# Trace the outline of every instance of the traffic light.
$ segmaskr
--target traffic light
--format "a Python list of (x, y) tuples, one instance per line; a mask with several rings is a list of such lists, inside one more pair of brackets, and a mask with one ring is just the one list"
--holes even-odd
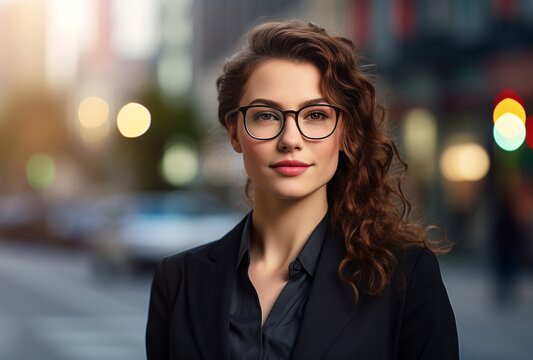
[(527, 143), (533, 150), (533, 121), (531, 116), (527, 120), (523, 102), (520, 96), (511, 90), (507, 89), (502, 91), (496, 96), (493, 114), (494, 125), (493, 134), (495, 141), (499, 147), (506, 151), (513, 151), (518, 149), (524, 142), (527, 138)]

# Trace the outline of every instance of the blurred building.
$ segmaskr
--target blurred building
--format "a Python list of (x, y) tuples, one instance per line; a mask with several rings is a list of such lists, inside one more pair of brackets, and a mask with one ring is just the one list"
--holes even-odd
[[(110, 189), (137, 189), (149, 183), (151, 187), (178, 186), (210, 186), (237, 191), (246, 177), (240, 159), (232, 150), (224, 130), (217, 123), (215, 81), (226, 58), (235, 50), (240, 37), (253, 26), (265, 21), (295, 18), (314, 22), (351, 38), (361, 51), (361, 64), (376, 64), (368, 69), (376, 82), (380, 99), (385, 104), (402, 152), (410, 164), (410, 193), (429, 222), (452, 224), (450, 237), (466, 252), (486, 254), (496, 205), (494, 194), (522, 191), (515, 185), (531, 178), (533, 150), (524, 146), (509, 154), (494, 145), (492, 115), (494, 97), (501, 89), (510, 88), (523, 98), (526, 109), (533, 103), (533, 87), (527, 79), (533, 76), (532, 60), (533, 4), (527, 0), (424, 0), (336, 0), (332, 1), (306, 0), (288, 1), (184, 0), (25, 0), (0, 2), (0, 135), (8, 139), (0, 145), (4, 176), (0, 181), (0, 193), (19, 191), (53, 192), (72, 194)], [(146, 101), (151, 115), (150, 130), (140, 137), (125, 140), (117, 127), (117, 116), (123, 106), (132, 101)], [(28, 164), (33, 155), (46, 155), (55, 177), (50, 186), (35, 189), (28, 177)], [(98, 126), (84, 126), (79, 119), (80, 104), (89, 97), (97, 97), (108, 114)], [(164, 169), (176, 167), (164, 159), (167, 149), (173, 149), (171, 159), (186, 159), (196, 173), (167, 180)], [(447, 166), (458, 163), (459, 158), (468, 164), (466, 171)], [(204, 139), (199, 141), (199, 129), (206, 129)], [(190, 103), (196, 106), (198, 114), (188, 108)], [(178, 182), (187, 177), (189, 183)]]
[[(514, 153), (505, 152), (494, 144), (492, 114), (495, 96), (503, 89), (511, 89), (521, 96), (526, 108), (533, 103), (533, 85), (527, 80), (533, 76), (533, 69), (530, 65), (533, 59), (533, 4), (526, 0), (465, 1), (355, 0), (348, 4), (353, 39), (371, 63), (375, 63), (381, 99), (388, 107), (390, 120), (399, 131), (398, 136), (402, 150), (411, 166), (411, 192), (429, 220), (447, 224), (449, 238), (457, 243), (456, 250), (484, 256), (489, 255), (494, 232), (491, 226), (498, 211), (499, 198), (520, 191), (517, 184), (532, 178), (533, 151), (524, 144)], [(481, 146), (489, 157), (489, 171), (482, 176), (470, 179), (450, 178), (443, 167), (444, 155), (453, 147), (473, 144)], [(469, 169), (473, 169), (485, 160), (475, 156), (470, 161)], [(422, 132), (406, 125), (411, 122), (425, 128)], [(420, 154), (428, 155), (418, 159)], [(409, 151), (410, 147), (419, 151)]]

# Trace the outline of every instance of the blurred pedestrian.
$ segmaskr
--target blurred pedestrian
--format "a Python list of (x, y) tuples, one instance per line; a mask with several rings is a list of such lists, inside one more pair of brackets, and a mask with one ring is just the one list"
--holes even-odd
[(533, 206), (533, 193), (530, 181), (525, 176), (517, 182), (508, 184), (500, 190), (500, 196), (496, 209), (496, 219), (494, 223), (492, 257), (494, 268), (494, 286), (496, 305), (503, 307), (514, 307), (519, 304), (520, 300), (519, 288), (521, 275), (524, 271), (530, 255), (530, 250), (528, 246), (528, 230), (531, 223), (531, 217)]
[(228, 131), (233, 149), (242, 155), (248, 178), (247, 192), (253, 201), (253, 208), (234, 229), (217, 241), (164, 259), (157, 269), (153, 280), (146, 337), (148, 359), (230, 359), (458, 359), (458, 348), (455, 318), (441, 277), (438, 263), (424, 229), (407, 219), (409, 204), (402, 192), (392, 164), (406, 165), (399, 159), (396, 147), (385, 126), (383, 108), (377, 104), (374, 87), (361, 69), (354, 45), (345, 37), (333, 35), (315, 24), (289, 21), (265, 23), (254, 28), (247, 35), (241, 49), (227, 61), (218, 80), (219, 120)]
[(495, 278), (495, 295), (498, 305), (505, 306), (512, 300), (516, 298), (515, 282), (519, 267), (520, 235), (518, 224), (512, 213), (511, 205), (508, 199), (504, 199), (498, 207), (494, 236), (495, 243), (494, 252)]

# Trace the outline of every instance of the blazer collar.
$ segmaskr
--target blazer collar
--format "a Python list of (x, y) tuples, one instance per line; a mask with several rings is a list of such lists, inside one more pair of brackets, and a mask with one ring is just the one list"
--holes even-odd
[(333, 230), (329, 227), (317, 267), (312, 287), (303, 316), (299, 334), (296, 340), (291, 359), (320, 359), (339, 332), (348, 322), (358, 307), (354, 304), (353, 291), (350, 286), (339, 279), (337, 273), (338, 266), (346, 254), (343, 240), (338, 236), (334, 234)]
[[(190, 314), (193, 330), (203, 357), (207, 359), (229, 359), (229, 311), (235, 268), (239, 251), (240, 241), (247, 215), (229, 233), (212, 245), (207, 253), (189, 253), (185, 258), (188, 309)], [(353, 303), (353, 293), (350, 287), (338, 279), (337, 269), (345, 253), (343, 241), (328, 228), (326, 237), (316, 269), (312, 287), (303, 317), (299, 333), (292, 356), (293, 359), (319, 359), (334, 339), (339, 330), (348, 322), (356, 308)]]

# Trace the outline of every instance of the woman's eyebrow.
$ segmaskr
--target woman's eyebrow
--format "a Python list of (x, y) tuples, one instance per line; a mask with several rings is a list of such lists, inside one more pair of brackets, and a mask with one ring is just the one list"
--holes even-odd
[[(249, 105), (258, 104), (263, 104), (273, 106), (280, 108), (282, 108), (282, 107), (278, 102), (266, 99), (261, 98), (257, 98), (250, 102)], [(317, 98), (313, 99), (307, 100), (299, 104), (299, 109), (308, 105), (317, 104), (322, 102), (326, 102), (327, 104), (327, 100), (324, 98)]]
[(324, 98), (317, 98), (315, 99), (311, 99), (303, 102), (299, 104), (300, 109), (301, 108), (304, 107), (308, 105), (317, 104), (322, 102), (326, 102), (327, 104), (327, 100)]

